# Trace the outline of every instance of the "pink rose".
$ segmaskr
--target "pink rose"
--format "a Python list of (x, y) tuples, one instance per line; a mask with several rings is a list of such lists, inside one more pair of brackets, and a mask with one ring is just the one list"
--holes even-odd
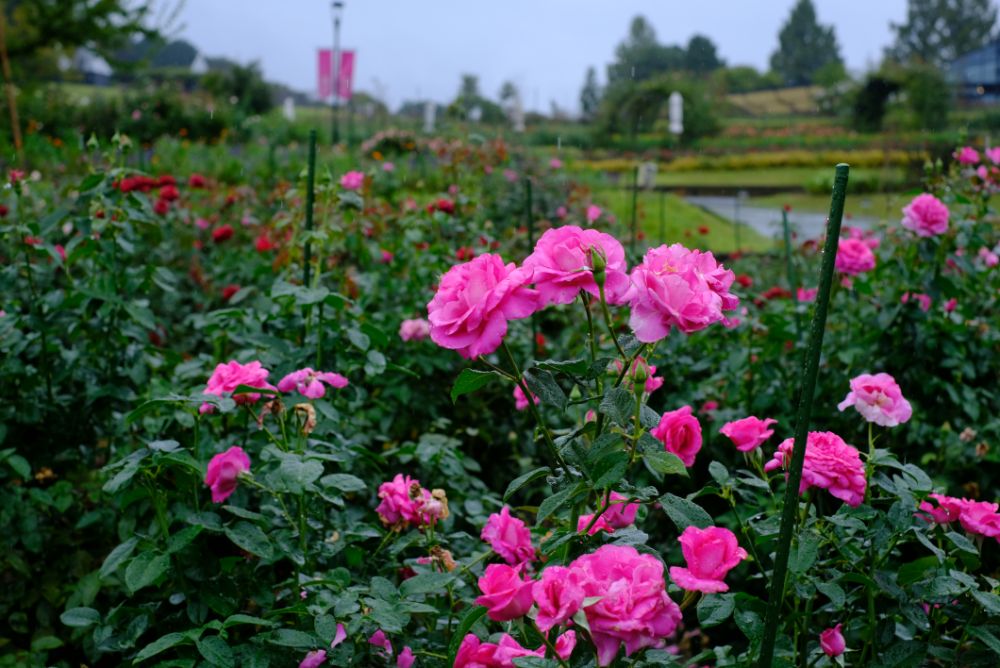
[(961, 499), (961, 509), (959, 519), (963, 528), (970, 533), (987, 537), (995, 538), (1000, 542), (1000, 514), (998, 514), (998, 504), (989, 502)]
[(428, 305), (428, 318), (431, 324), (430, 338), (441, 347), (455, 350), (468, 360), (497, 350), (507, 330), (507, 320), (528, 317), (539, 308), (539, 294), (525, 286), (531, 279), (530, 272), (516, 268), (513, 263), (505, 265), (498, 255), (488, 253), (479, 256), (469, 262), (452, 267), (442, 278), (435, 296)]
[[(837, 435), (831, 432), (809, 432), (807, 439), (804, 466), (799, 490), (800, 494), (813, 487), (826, 489), (834, 496), (844, 501), (852, 507), (857, 507), (863, 501), (867, 484), (864, 465), (856, 448), (846, 443)], [(794, 439), (788, 438), (780, 444), (772, 459), (764, 465), (764, 470), (769, 471), (786, 466), (790, 462)]]
[(628, 497), (615, 492), (611, 492), (610, 497), (611, 505), (604, 513), (602, 517), (606, 520), (609, 525), (615, 528), (624, 528), (634, 524), (639, 507), (639, 503), (628, 503)]
[(346, 630), (342, 623), (338, 623), (336, 627), (335, 634), (333, 639), (331, 643), (331, 649), (336, 647), (344, 641), (347, 637)]
[(810, 302), (814, 301), (818, 292), (818, 288), (805, 288), (799, 287), (797, 290), (797, 301), (802, 302)]
[(544, 633), (570, 619), (580, 608), (585, 597), (583, 588), (579, 580), (579, 572), (573, 569), (559, 566), (550, 566), (542, 572), (541, 579), (533, 584), (532, 592), (534, 601), (538, 608), (538, 614), (536, 620), (539, 629)]
[[(525, 411), (529, 406), (528, 398), (525, 395), (520, 385), (515, 385), (513, 392), (513, 396), (515, 400), (515, 409), (519, 411)], [(535, 405), (540, 404), (540, 399), (528, 390)]]
[(430, 334), (430, 323), (425, 319), (420, 318), (416, 319), (407, 319), (402, 322), (400, 326), (399, 333), (400, 338), (404, 341), (420, 341), (426, 339)]
[(928, 513), (930, 519), (939, 524), (945, 524), (959, 520), (963, 506), (963, 500), (935, 493), (932, 493), (927, 497), (938, 502), (936, 506), (928, 501), (921, 502), (919, 506), (920, 510)]
[(577, 641), (576, 631), (569, 630), (558, 636), (554, 644), (556, 653), (561, 659), (565, 661), (569, 659), (576, 645)]
[(988, 159), (995, 164), (1000, 164), (1000, 147), (996, 147), (985, 150), (985, 153)]
[(832, 658), (842, 655), (846, 648), (846, 643), (841, 631), (843, 624), (837, 624), (836, 626), (825, 630), (820, 634), (820, 645), (823, 651), (828, 657)]
[(561, 169), (563, 165), (562, 161), (558, 158), (553, 157), (549, 162), (549, 167), (555, 170)]
[(495, 553), (505, 560), (508, 564), (515, 565), (535, 560), (535, 550), (532, 545), (530, 532), (523, 521), (511, 515), (508, 507), (504, 506), (499, 514), (495, 513), (490, 516), (481, 533), (481, 539), (489, 544)]
[(928, 237), (945, 233), (948, 227), (949, 213), (947, 206), (932, 194), (924, 193), (914, 198), (907, 206), (902, 209), (903, 217), (902, 226), (914, 232), (919, 236)]
[(435, 505), (431, 492), (421, 486), (420, 481), (398, 473), (392, 481), (381, 483), (377, 496), (381, 499), (376, 511), (384, 525), (402, 529), (410, 524), (418, 526), (430, 525), (439, 518), (440, 514)]
[(523, 267), (533, 273), (532, 281), (539, 293), (543, 304), (571, 304), (582, 289), (595, 297), (599, 297), (599, 290), (592, 272), (593, 264), (592, 253), (600, 254), (605, 264), (605, 293), (608, 304), (622, 304), (626, 299), (630, 286), (624, 249), (620, 243), (611, 235), (592, 229), (585, 230), (572, 224), (547, 230), (538, 241), (533, 252), (524, 260)]
[(977, 253), (978, 258), (984, 263), (986, 267), (991, 268), (1000, 264), (1000, 256), (993, 252), (988, 247), (981, 247)]
[(307, 367), (288, 374), (278, 382), (278, 390), (285, 393), (296, 391), (307, 398), (314, 399), (322, 398), (325, 394), (325, 383), (337, 389), (342, 389), (348, 385), (349, 380), (340, 374), (329, 372), (319, 372)]
[(711, 413), (719, 409), (719, 405), (717, 401), (711, 400), (706, 400), (698, 412), (705, 413)]
[(735, 279), (734, 273), (716, 262), (712, 253), (688, 249), (679, 244), (661, 246), (647, 251), (642, 263), (633, 268), (631, 275), (633, 288), (630, 299), (631, 311), (630, 326), (638, 339), (646, 344), (664, 339), (674, 327), (688, 334), (700, 330), (724, 319), (723, 311), (736, 309), (740, 300), (728, 291)]
[[(276, 389), (267, 382), (269, 371), (263, 368), (260, 361), (253, 361), (245, 365), (239, 363), (235, 361), (231, 361), (225, 364), (218, 364), (209, 379), (204, 393), (220, 397), (233, 392), (238, 386), (243, 385), (259, 388)], [(260, 393), (244, 393), (234, 397), (237, 404), (256, 403), (260, 397)], [(211, 412), (212, 408), (211, 404), (203, 404), (199, 412)]]
[(386, 659), (387, 658), (393, 656), (394, 651), (390, 641), (382, 629), (377, 629), (369, 638), (368, 643), (381, 649)]
[(249, 471), (251, 466), (250, 458), (243, 449), (238, 446), (233, 446), (224, 452), (216, 455), (210, 460), (204, 481), (211, 491), (213, 503), (222, 503), (235, 491), (240, 475)]
[(504, 564), (491, 564), (486, 567), (483, 576), (478, 579), (478, 585), (482, 595), (475, 599), (476, 604), (488, 608), (487, 616), (494, 621), (507, 621), (524, 616), (531, 607), (533, 602), (532, 595), (533, 581), (521, 579), (520, 569)]
[(649, 432), (652, 436), (663, 443), (666, 451), (671, 452), (679, 457), (686, 466), (692, 466), (698, 453), (702, 446), (702, 430), (698, 420), (692, 413), (691, 406), (684, 406), (679, 409), (667, 412), (662, 415), (658, 425)]
[(520, 645), (513, 637), (506, 633), (501, 636), (498, 643), (482, 643), (474, 634), (467, 634), (461, 644), (454, 663), (454, 668), (515, 668), (514, 659), (531, 656), (544, 657), (545, 653), (544, 647), (536, 650), (529, 650)]
[(559, 206), (556, 211), (556, 216), (561, 219), (566, 217), (568, 214), (568, 209), (564, 206)]
[(518, 175), (516, 171), (509, 169), (504, 169), (503, 174), (504, 179), (510, 183), (516, 182), (518, 178)]
[(775, 419), (769, 418), (762, 420), (754, 416), (727, 423), (720, 429), (720, 433), (730, 438), (738, 450), (742, 452), (749, 452), (761, 446), (774, 433), (773, 429), (769, 429), (770, 425), (778, 423)]
[(906, 292), (901, 297), (901, 303), (905, 304), (909, 302), (911, 298), (918, 303), (922, 311), (927, 312), (931, 306), (931, 298), (929, 295), (921, 293), (914, 293)]
[(949, 313), (953, 312), (956, 308), (958, 303), (956, 298), (951, 298), (945, 302), (944, 307), (945, 312)]
[(365, 177), (363, 172), (357, 171), (350, 171), (341, 176), (340, 183), (341, 187), (347, 190), (359, 190), (363, 186)]
[(874, 375), (868, 374), (859, 375), (850, 381), (850, 391), (837, 408), (841, 411), (852, 405), (868, 421), (886, 427), (893, 427), (908, 421), (912, 414), (911, 404), (902, 396), (900, 388), (892, 376), (885, 373), (879, 373)]
[(389, 161), (387, 161), (382, 163), (381, 167), (384, 172), (389, 173), (393, 172), (395, 169), (395, 164)]
[(847, 275), (856, 275), (874, 269), (876, 264), (875, 256), (869, 246), (863, 241), (859, 239), (847, 238), (849, 239), (840, 239), (835, 264), (836, 270)]
[(316, 650), (307, 653), (307, 654), (299, 664), (299, 668), (317, 668), (326, 662), (326, 650)]
[(403, 650), (400, 653), (397, 658), (396, 664), (397, 668), (411, 668), (415, 662), (415, 657), (410, 646), (404, 646)]
[(956, 151), (954, 155), (958, 162), (963, 165), (972, 165), (976, 164), (980, 161), (980, 157), (978, 151), (972, 147), (966, 146)]
[(577, 532), (582, 533), (589, 527), (588, 535), (594, 535), (600, 531), (604, 531), (608, 533), (614, 533), (614, 527), (611, 526), (603, 515), (599, 517), (591, 527), (591, 522), (594, 518), (594, 514), (581, 515), (578, 519), (577, 526)]
[(602, 209), (594, 204), (589, 204), (586, 209), (586, 220), (591, 223), (597, 221), (600, 217), (602, 213)]
[(586, 599), (596, 599), (584, 608), (585, 613), (597, 651), (599, 666), (608, 666), (613, 662), (623, 642), (627, 657), (644, 648), (662, 645), (665, 638), (675, 631), (682, 618), (680, 609), (667, 595), (663, 575), (663, 563), (652, 555), (639, 553), (632, 546), (604, 545), (593, 553), (582, 555), (571, 563), (570, 568), (578, 570)]
[(679, 538), (687, 567), (670, 567), (670, 578), (682, 589), (707, 593), (718, 593), (728, 591), (728, 585), (723, 581), (729, 571), (747, 557), (747, 552), (739, 546), (736, 536), (728, 529), (717, 527), (702, 529), (692, 525), (687, 527)]

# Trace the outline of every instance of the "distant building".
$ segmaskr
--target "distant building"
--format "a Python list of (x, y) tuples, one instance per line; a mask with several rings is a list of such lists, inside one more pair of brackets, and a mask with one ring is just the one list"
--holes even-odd
[(995, 103), (1000, 102), (1000, 40), (995, 40), (980, 48), (965, 54), (952, 62), (948, 69), (948, 77), (955, 85), (960, 99), (972, 102)]

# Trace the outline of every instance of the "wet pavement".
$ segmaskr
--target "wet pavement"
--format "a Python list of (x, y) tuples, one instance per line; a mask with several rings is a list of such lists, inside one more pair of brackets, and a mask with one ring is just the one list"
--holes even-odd
[[(780, 237), (782, 234), (781, 209), (756, 207), (751, 204), (752, 200), (742, 199), (737, 207), (737, 197), (725, 196), (687, 196), (686, 200), (732, 222), (738, 218), (739, 222), (752, 228), (766, 237)], [(793, 211), (788, 215), (794, 229), (801, 238), (818, 238), (823, 234), (827, 218), (826, 214)], [(844, 223), (863, 228), (871, 228), (875, 222), (872, 218), (854, 217)]]

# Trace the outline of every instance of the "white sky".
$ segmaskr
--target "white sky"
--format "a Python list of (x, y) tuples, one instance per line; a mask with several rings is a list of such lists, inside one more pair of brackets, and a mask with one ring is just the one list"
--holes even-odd
[[(777, 43), (777, 34), (795, 0), (345, 0), (341, 33), (341, 46), (356, 49), (355, 88), (381, 94), (394, 110), (405, 99), (429, 98), (442, 102), (454, 99), (462, 72), (478, 74), (482, 93), (495, 99), (503, 81), (510, 79), (520, 88), (526, 107), (548, 112), (551, 99), (562, 108), (575, 112), (587, 66), (596, 66), (602, 82), (616, 45), (625, 37), (632, 17), (641, 13), (654, 25), (660, 43), (685, 43), (693, 33), (710, 36), (726, 62), (765, 68)], [(316, 91), (316, 49), (332, 44), (332, 20), (329, 0), (187, 0), (179, 16), (177, 35), (193, 43), (204, 55), (229, 57), (241, 62), (260, 61), (266, 77), (307, 93)], [(814, 0), (821, 24), (834, 24), (843, 57), (853, 72), (876, 64), (892, 38), (889, 21), (902, 22), (907, 0)]]

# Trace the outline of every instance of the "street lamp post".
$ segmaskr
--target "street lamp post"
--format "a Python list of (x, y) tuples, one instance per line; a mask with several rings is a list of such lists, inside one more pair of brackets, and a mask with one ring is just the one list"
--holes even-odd
[(339, 88), (340, 66), (340, 34), (341, 14), (345, 3), (340, 0), (332, 1), (333, 26), (333, 79), (331, 108), (332, 114), (332, 145), (339, 144)]

